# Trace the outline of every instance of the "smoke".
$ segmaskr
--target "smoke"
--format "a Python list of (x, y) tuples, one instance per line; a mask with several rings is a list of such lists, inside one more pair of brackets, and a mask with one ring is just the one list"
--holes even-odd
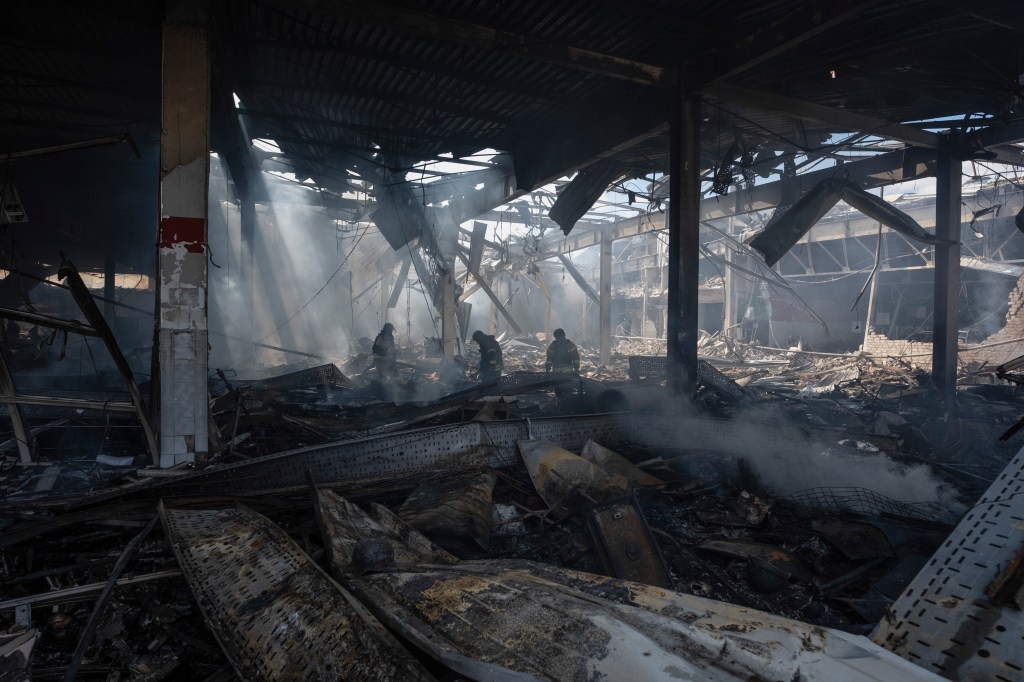
[[(715, 429), (715, 443), (707, 450), (713, 450), (718, 457), (736, 464), (743, 459), (769, 494), (780, 497), (811, 488), (854, 487), (867, 489), (901, 502), (935, 505), (952, 514), (961, 513), (964, 508), (957, 498), (956, 490), (939, 476), (927, 464), (901, 462), (882, 452), (867, 452), (824, 441), (815, 432), (810, 434), (774, 412), (750, 409), (738, 411), (730, 421), (728, 430)], [(680, 420), (677, 443), (694, 443), (693, 447), (700, 447), (694, 434), (687, 432), (692, 422)], [(681, 415), (698, 416), (688, 404), (677, 413)]]
[(263, 178), (269, 202), (256, 205), (256, 219), (251, 238), (244, 233), (239, 207), (229, 202), (226, 184), (211, 183), (210, 194), (211, 214), (209, 242), (211, 252), (209, 297), (211, 368), (231, 368), (252, 378), (267, 374), (276, 366), (322, 364), (347, 357), (350, 334), (350, 311), (342, 310), (341, 300), (348, 302), (347, 281), (339, 267), (352, 240), (342, 233), (329, 206), (317, 203), (318, 195), (308, 189), (281, 179)]

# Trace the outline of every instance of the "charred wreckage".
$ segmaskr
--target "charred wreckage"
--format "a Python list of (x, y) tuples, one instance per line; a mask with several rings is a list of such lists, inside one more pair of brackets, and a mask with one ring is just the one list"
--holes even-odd
[(172, 0), (94, 8), (47, 0), (8, 7), (0, 79), (0, 646), (0, 681), (95, 680), (1020, 680), (1024, 670), (1024, 345), (1024, 24), (1014, 3), (770, 1), (754, 4), (395, 0)]

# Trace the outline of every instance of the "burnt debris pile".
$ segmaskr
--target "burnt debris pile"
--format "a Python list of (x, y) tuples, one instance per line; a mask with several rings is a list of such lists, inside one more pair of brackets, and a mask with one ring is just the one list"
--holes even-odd
[[(670, 665), (716, 679), (792, 679), (797, 672), (857, 676), (820, 649), (840, 640), (900, 680), (927, 674), (867, 639), (880, 622), (892, 623), (893, 606), (1020, 445), (1014, 426), (1024, 411), (1009, 368), (964, 367), (955, 406), (940, 404), (924, 373), (911, 366), (864, 356), (816, 356), (798, 351), (769, 351), (708, 338), (703, 343), (698, 396), (684, 404), (669, 396), (662, 357), (617, 355), (601, 379), (536, 371), (543, 347), (505, 339), (506, 375), (488, 382), (473, 381), (471, 365), (447, 366), (424, 348), (404, 351), (395, 378), (379, 379), (362, 353), (344, 363), (297, 367), (257, 381), (218, 371), (210, 380), (211, 454), (207, 460), (168, 469), (152, 468), (137, 424), (90, 418), (53, 404), (23, 411), (33, 437), (33, 461), (20, 463), (12, 445), (0, 481), (0, 669), (12, 679), (312, 679), (386, 679), (483, 678), (578, 679), (584, 670), (615, 676), (631, 666), (656, 679)], [(69, 435), (93, 434), (88, 459), (68, 444)], [(628, 640), (651, 654), (638, 661)]]

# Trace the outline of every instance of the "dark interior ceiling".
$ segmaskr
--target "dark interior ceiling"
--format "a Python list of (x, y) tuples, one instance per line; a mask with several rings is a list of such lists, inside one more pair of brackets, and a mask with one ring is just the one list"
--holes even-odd
[[(519, 187), (525, 190), (600, 160), (634, 176), (668, 169), (668, 100), (674, 83), (705, 93), (702, 166), (709, 169), (737, 141), (743, 150), (819, 151), (832, 133), (851, 131), (840, 117), (756, 105), (759, 92), (872, 117), (878, 123), (935, 121), (933, 130), (964, 125), (1006, 128), (1005, 141), (1024, 137), (1014, 133), (1024, 120), (1024, 14), (1015, 0), (818, 1), (774, 0), (747, 3), (590, 0), (427, 0), (416, 2), (357, 0), (224, 0), (210, 4), (214, 148), (234, 158), (233, 174), (252, 160), (245, 137), (276, 139), (290, 168), (326, 187), (344, 188), (354, 170), (363, 176), (380, 167), (398, 173), (418, 162), (450, 153), (459, 158), (488, 147), (512, 154)], [(0, 152), (10, 152), (118, 133), (130, 133), (145, 154), (137, 172), (125, 171), (126, 149), (100, 149), (17, 163), (18, 191), (96, 221), (119, 199), (118, 188), (133, 197), (152, 196), (151, 207), (140, 209), (155, 215), (155, 160), (151, 153), (159, 133), (161, 23), (168, 8), (149, 2), (80, 3), (50, 1), (7, 3), (2, 29), (3, 58), (0, 62)], [(40, 178), (53, 176), (52, 158), (64, 169), (58, 194)], [(241, 99), (245, 133), (239, 133), (231, 92)], [(755, 93), (736, 100), (735, 85)]]

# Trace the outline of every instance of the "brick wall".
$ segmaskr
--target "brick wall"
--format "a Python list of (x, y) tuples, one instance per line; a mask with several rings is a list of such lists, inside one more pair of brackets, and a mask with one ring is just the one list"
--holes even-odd
[[(928, 342), (920, 342), (904, 340), (893, 340), (882, 334), (873, 333), (869, 332), (866, 336), (865, 342), (862, 348), (867, 354), (883, 358), (888, 357), (901, 357), (913, 365), (924, 368), (931, 368), (931, 360), (932, 344)], [(904, 357), (909, 355), (915, 357)]]
[[(991, 366), (999, 365), (1024, 353), (1024, 341), (1016, 341), (1024, 337), (1024, 276), (1022, 276), (1009, 296), (1009, 304), (1006, 323), (1003, 328), (996, 332), (980, 343), (968, 346), (960, 345), (959, 358), (961, 362), (985, 362)], [(868, 333), (862, 350), (871, 355), (886, 357), (925, 354), (918, 357), (905, 358), (910, 364), (926, 368), (931, 366), (932, 343), (888, 339), (884, 334)]]

